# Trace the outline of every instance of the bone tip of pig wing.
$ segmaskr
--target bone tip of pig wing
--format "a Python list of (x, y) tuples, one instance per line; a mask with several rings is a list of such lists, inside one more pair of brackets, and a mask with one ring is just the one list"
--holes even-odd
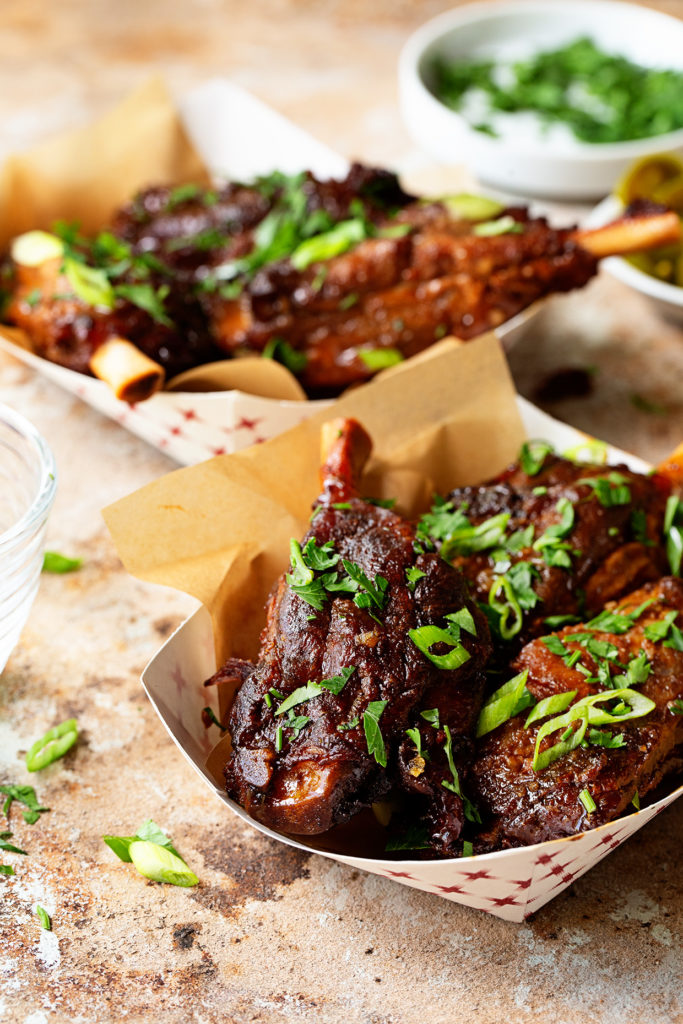
[(626, 254), (675, 243), (681, 241), (681, 225), (678, 215), (672, 210), (630, 217), (626, 216), (597, 228), (577, 231), (573, 233), (573, 240), (597, 258)]
[(163, 367), (149, 357), (128, 340), (117, 337), (110, 337), (97, 347), (90, 359), (89, 366), (94, 375), (108, 384), (115, 397), (130, 404), (134, 404), (148, 399), (163, 386), (165, 375)]
[[(321, 430), (321, 467), (320, 474), (321, 484), (324, 490), (343, 488), (348, 496), (358, 491), (361, 476), (372, 449), (372, 442), (368, 433), (358, 421), (352, 418), (337, 418), (323, 423)], [(340, 496), (335, 494), (335, 501)]]

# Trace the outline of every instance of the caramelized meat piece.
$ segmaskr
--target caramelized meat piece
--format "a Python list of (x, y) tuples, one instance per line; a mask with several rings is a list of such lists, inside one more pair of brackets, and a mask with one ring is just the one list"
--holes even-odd
[[(440, 777), (453, 784), (447, 758), (465, 744), (460, 732), (471, 730), (483, 684), (483, 664), (489, 650), (486, 621), (467, 597), (462, 576), (434, 553), (415, 555), (415, 529), (393, 511), (369, 503), (358, 496), (358, 478), (371, 446), (367, 435), (355, 421), (336, 421), (326, 429), (326, 455), (322, 472), (323, 489), (309, 530), (300, 545), (292, 541), (293, 568), (277, 582), (270, 599), (257, 662), (253, 666), (231, 660), (217, 678), (243, 678), (228, 719), (233, 751), (225, 769), (227, 791), (253, 816), (271, 827), (298, 834), (316, 834), (344, 821), (389, 790), (395, 780), (407, 777), (397, 750), (426, 700), (443, 699), (442, 723), (453, 724), (448, 756), (444, 728), (425, 736), (425, 746), (433, 753)], [(460, 795), (438, 783), (423, 788), (429, 801), (438, 785), (441, 800), (433, 815), (433, 833), (457, 839), (464, 815)], [(445, 616), (459, 614), (467, 628), (460, 628)], [(444, 658), (445, 668), (434, 662)]]
[(622, 465), (610, 466), (578, 465), (567, 459), (546, 453), (538, 470), (530, 475), (517, 463), (491, 482), (478, 486), (459, 488), (448, 496), (456, 516), (442, 517), (441, 527), (426, 522), (442, 551), (464, 573), (477, 600), (488, 606), (491, 620), (503, 639), (520, 643), (547, 630), (546, 617), (591, 614), (642, 584), (659, 578), (668, 570), (662, 534), (669, 485), (666, 480), (637, 473)]
[(249, 185), (233, 183), (214, 190), (195, 185), (150, 187), (139, 194), (114, 217), (111, 229), (89, 240), (67, 232), (65, 255), (79, 263), (86, 276), (78, 286), (55, 271), (44, 287), (24, 286), (10, 261), (8, 320), (26, 330), (40, 355), (82, 372), (99, 372), (91, 357), (104, 340), (121, 338), (136, 346), (170, 376), (225, 355), (276, 354), (300, 379), (310, 395), (330, 395), (373, 376), (379, 369), (420, 352), (447, 333), (468, 339), (503, 323), (544, 295), (583, 286), (596, 272), (598, 258), (611, 253), (645, 248), (679, 239), (680, 229), (676, 215), (654, 204), (627, 214), (614, 224), (592, 231), (554, 228), (522, 207), (509, 207), (491, 226), (462, 218), (448, 200), (423, 203), (404, 191), (393, 173), (356, 164), (342, 180), (320, 180), (310, 173), (288, 176), (276, 172)]
[(584, 285), (596, 272), (596, 259), (573, 240), (570, 229), (552, 229), (543, 218), (530, 219), (525, 208), (514, 208), (505, 212), (517, 229), (514, 233), (482, 238), (472, 233), (472, 223), (453, 217), (441, 203), (408, 206), (397, 215), (377, 222), (392, 236), (367, 239), (346, 253), (297, 271), (287, 259), (264, 268), (238, 298), (212, 304), (214, 329), (218, 342), (230, 353), (244, 348), (262, 350), (272, 336), (282, 337), (306, 359), (299, 376), (308, 390), (317, 393), (338, 389), (373, 375), (373, 362), (363, 357), (369, 350), (390, 348), (404, 359), (421, 351), (447, 333), (467, 339), (497, 326), (550, 291), (564, 291)]
[[(525, 729), (528, 710), (510, 719), (482, 739), (473, 768), (475, 798), (485, 821), (478, 845), (482, 850), (538, 843), (583, 831), (611, 820), (626, 811), (635, 797), (644, 798), (667, 776), (683, 769), (683, 637), (679, 631), (683, 624), (683, 580), (667, 576), (629, 595), (622, 603), (613, 603), (595, 620), (528, 643), (513, 664), (517, 671), (528, 670), (527, 688), (537, 700), (575, 690), (570, 708), (583, 699), (599, 693), (605, 695), (592, 704), (593, 713), (606, 710), (613, 718), (606, 723), (589, 719), (580, 745), (535, 771), (532, 766), (538, 731), (552, 715)], [(541, 739), (540, 756), (559, 743), (578, 740), (583, 717), (578, 716)], [(634, 696), (648, 699), (643, 717), (629, 717)], [(624, 689), (632, 696), (622, 701)]]
[(111, 338), (126, 339), (164, 368), (169, 377), (197, 365), (223, 357), (206, 330), (201, 309), (192, 295), (181, 294), (177, 289), (170, 290), (168, 276), (164, 271), (145, 268), (143, 281), (133, 268), (120, 274), (116, 282), (120, 292), (110, 291), (106, 277), (93, 286), (86, 277), (80, 296), (64, 272), (61, 259), (56, 258), (35, 267), (6, 266), (5, 284), (11, 296), (4, 310), (4, 318), (27, 333), (36, 352), (45, 358), (81, 373), (91, 374), (91, 357), (101, 344)]

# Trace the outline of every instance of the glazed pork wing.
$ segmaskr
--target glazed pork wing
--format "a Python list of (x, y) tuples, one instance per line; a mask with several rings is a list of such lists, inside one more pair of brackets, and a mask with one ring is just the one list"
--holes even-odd
[[(327, 453), (322, 472), (323, 489), (309, 530), (300, 545), (292, 541), (292, 570), (279, 580), (270, 599), (257, 663), (229, 660), (213, 681), (237, 680), (241, 683), (229, 716), (233, 750), (225, 769), (227, 791), (254, 817), (272, 827), (296, 834), (318, 834), (345, 820), (387, 792), (401, 777), (396, 751), (438, 678), (449, 692), (443, 708), (440, 727), (424, 738), (421, 760), (413, 766), (419, 776), (430, 753), (439, 770), (443, 799), (433, 815), (434, 830), (456, 839), (465, 813), (448, 757), (458, 757), (463, 741), (458, 729), (472, 730), (483, 688), (483, 666), (489, 650), (486, 621), (467, 598), (462, 576), (435, 554), (415, 555), (413, 526), (392, 511), (359, 498), (357, 481), (370, 447), (368, 436), (355, 421), (336, 421), (325, 431)], [(475, 712), (457, 715), (458, 700)], [(422, 810), (433, 791), (424, 786)], [(446, 616), (455, 614), (464, 628)]]
[[(473, 768), (473, 790), (485, 824), (477, 846), (482, 850), (531, 844), (574, 834), (610, 821), (628, 809), (634, 798), (642, 799), (666, 777), (683, 769), (683, 585), (679, 578), (666, 577), (635, 592), (619, 604), (613, 603), (594, 620), (530, 642), (521, 652), (513, 667), (518, 671), (528, 670), (527, 688), (537, 701), (575, 690), (565, 714), (546, 714), (526, 729), (527, 708), (482, 739)], [(534, 754), (539, 731), (550, 720), (556, 728), (548, 726), (537, 749), (541, 759), (534, 771)], [(587, 698), (591, 715), (586, 722), (576, 705)], [(581, 744), (558, 756), (558, 745), (570, 748), (583, 736)], [(565, 721), (572, 708), (576, 708), (572, 721)]]
[(226, 351), (261, 350), (274, 335), (285, 340), (300, 354), (303, 367), (298, 374), (308, 390), (317, 393), (337, 390), (373, 375), (378, 365), (367, 352), (389, 348), (392, 358), (409, 358), (448, 333), (467, 339), (499, 325), (543, 295), (583, 286), (596, 273), (597, 259), (573, 239), (571, 229), (554, 229), (542, 218), (532, 219), (523, 207), (504, 211), (514, 230), (494, 237), (479, 237), (472, 232), (473, 224), (449, 213), (448, 208), (439, 202), (409, 206), (380, 224), (391, 236), (370, 238), (341, 255), (298, 272), (289, 261), (277, 262), (262, 270), (236, 300), (215, 302), (211, 310), (216, 338)]
[(555, 616), (593, 614), (605, 605), (646, 582), (657, 579), (668, 570), (662, 535), (666, 503), (671, 486), (663, 477), (638, 474), (624, 465), (607, 466), (581, 465), (555, 455), (537, 444), (523, 448), (523, 459), (488, 484), (457, 489), (449, 495), (449, 505), (424, 518), (422, 528), (447, 558), (464, 573), (476, 599), (487, 606), (491, 623), (501, 639), (517, 645), (548, 630), (547, 619)]

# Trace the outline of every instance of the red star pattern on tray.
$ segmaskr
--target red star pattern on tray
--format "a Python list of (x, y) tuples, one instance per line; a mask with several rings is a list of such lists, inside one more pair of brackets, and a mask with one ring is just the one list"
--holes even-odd
[(257, 425), (261, 423), (263, 418), (255, 418), (253, 419), (242, 416), (236, 425), (235, 429), (243, 429), (253, 431), (255, 431)]

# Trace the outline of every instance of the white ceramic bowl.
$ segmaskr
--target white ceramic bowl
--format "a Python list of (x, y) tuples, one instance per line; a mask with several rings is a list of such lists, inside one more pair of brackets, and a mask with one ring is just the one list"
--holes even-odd
[(545, 134), (532, 114), (514, 114), (496, 122), (501, 134), (497, 139), (471, 128), (465, 118), (442, 103), (430, 91), (430, 65), (436, 56), (458, 59), (524, 59), (541, 50), (556, 48), (586, 34), (605, 51), (620, 54), (644, 66), (683, 70), (683, 21), (640, 6), (608, 0), (502, 0), (468, 4), (429, 21), (411, 36), (402, 50), (399, 63), (400, 108), (413, 141), (442, 163), (469, 164), (481, 181), (506, 191), (552, 198), (596, 199), (608, 193), (623, 170), (636, 158), (664, 150), (683, 154), (683, 129), (653, 138), (610, 144), (580, 143), (564, 126), (551, 126)]
[[(648, 297), (659, 314), (673, 323), (683, 326), (683, 288), (658, 279), (640, 270), (625, 259), (618, 257), (611, 257), (603, 261), (602, 267), (614, 277), (635, 290)], [(606, 198), (592, 211), (584, 223), (585, 227), (597, 227), (616, 219), (624, 209), (623, 203), (613, 195)]]
[(19, 637), (38, 589), (43, 561), (45, 528), (56, 490), (56, 472), (54, 458), (46, 442), (29, 421), (5, 405), (0, 405), (0, 673), (4, 668), (7, 660)]

